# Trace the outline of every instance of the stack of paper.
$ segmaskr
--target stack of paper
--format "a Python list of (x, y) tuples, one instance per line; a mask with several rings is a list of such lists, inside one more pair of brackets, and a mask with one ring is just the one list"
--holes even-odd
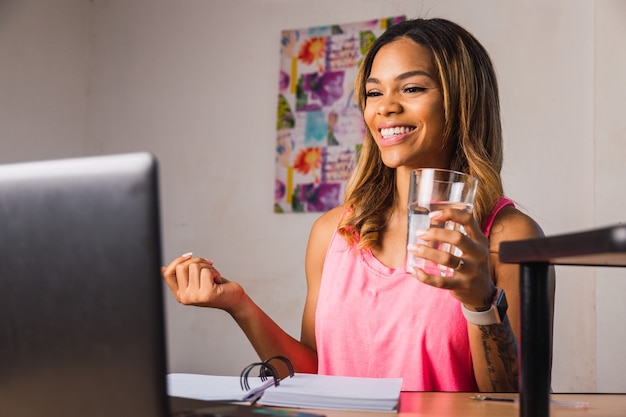
[(278, 386), (273, 386), (273, 378), (263, 382), (259, 377), (249, 377), (248, 382), (251, 388), (247, 391), (241, 389), (239, 376), (218, 376), (177, 373), (179, 374), (169, 374), (167, 378), (169, 396), (212, 401), (253, 402), (257, 400), (259, 404), (289, 408), (303, 408), (349, 410), (391, 411), (397, 410), (402, 384), (402, 378), (371, 378), (332, 376), (312, 374), (296, 374), (292, 377), (281, 380)]
[(292, 378), (287, 378), (281, 381), (279, 386), (267, 388), (258, 402), (259, 404), (286, 407), (330, 409), (386, 411), (397, 410), (402, 384), (402, 378), (370, 378), (333, 376), (310, 374), (297, 374)]

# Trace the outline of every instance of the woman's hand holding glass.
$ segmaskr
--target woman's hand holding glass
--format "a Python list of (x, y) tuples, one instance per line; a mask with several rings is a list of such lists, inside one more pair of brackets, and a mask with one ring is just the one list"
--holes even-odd
[[(418, 280), (429, 285), (449, 290), (455, 298), (469, 308), (477, 308), (489, 306), (496, 288), (491, 276), (488, 241), (472, 214), (465, 211), (451, 208), (430, 213), (431, 218), (438, 222), (444, 222), (451, 221), (463, 227), (465, 234), (456, 228), (452, 230), (443, 228), (430, 227), (419, 234), (419, 239), (426, 243), (413, 245), (408, 249), (413, 255), (438, 264), (448, 266), (454, 270), (452, 276), (447, 277), (440, 274), (428, 274), (422, 269), (416, 268), (410, 271)], [(459, 255), (433, 247), (432, 242), (448, 243), (458, 249)]]
[(177, 301), (185, 305), (190, 305), (217, 308), (228, 311), (233, 310), (244, 297), (245, 293), (240, 284), (226, 280), (214, 266), (212, 261), (205, 258), (193, 257), (189, 253), (176, 258), (168, 265), (162, 268), (163, 277)]

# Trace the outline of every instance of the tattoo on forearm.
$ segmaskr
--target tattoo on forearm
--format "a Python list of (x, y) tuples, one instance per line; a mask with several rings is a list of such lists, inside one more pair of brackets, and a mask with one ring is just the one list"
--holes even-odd
[[(513, 387), (514, 391), (518, 389), (518, 357), (517, 342), (508, 321), (506, 316), (504, 322), (498, 325), (478, 326), (481, 333), (481, 337), (491, 386), (494, 392), (501, 391), (503, 386)], [(498, 378), (497, 364), (493, 361), (496, 359), (495, 354), (499, 358), (507, 379), (506, 381), (499, 381)]]

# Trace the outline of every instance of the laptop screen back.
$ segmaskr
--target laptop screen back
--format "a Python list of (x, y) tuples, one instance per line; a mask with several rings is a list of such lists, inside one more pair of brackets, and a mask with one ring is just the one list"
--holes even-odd
[(166, 416), (165, 364), (162, 287), (160, 275), (161, 253), (157, 171), (156, 162), (148, 153), (116, 155), (36, 162), (0, 166), (0, 406), (3, 415), (14, 417), (58, 417)]

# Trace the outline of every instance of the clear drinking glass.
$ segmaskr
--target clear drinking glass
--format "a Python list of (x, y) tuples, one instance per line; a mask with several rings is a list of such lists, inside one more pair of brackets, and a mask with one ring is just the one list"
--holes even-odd
[[(407, 248), (417, 244), (426, 244), (437, 249), (452, 253), (456, 256), (461, 256), (461, 250), (447, 243), (437, 242), (426, 242), (417, 237), (425, 230), (432, 227), (444, 228), (452, 230), (458, 230), (465, 233), (461, 225), (451, 221), (443, 222), (437, 222), (430, 218), (430, 213), (448, 208), (454, 208), (470, 212), (472, 211), (478, 180), (473, 177), (460, 172), (442, 169), (426, 168), (412, 171), (410, 178), (408, 208), (408, 219)], [(449, 277), (454, 273), (454, 269), (415, 256), (407, 250), (406, 270), (412, 274), (415, 267), (419, 268), (430, 274)]]

